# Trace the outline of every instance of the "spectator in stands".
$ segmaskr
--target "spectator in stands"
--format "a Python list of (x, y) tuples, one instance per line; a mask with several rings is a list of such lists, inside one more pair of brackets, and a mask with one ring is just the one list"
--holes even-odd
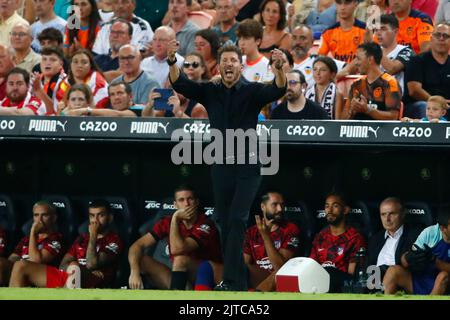
[(196, 52), (194, 52), (187, 55), (182, 66), (183, 71), (190, 80), (198, 82), (206, 81), (211, 78), (205, 61), (202, 55)]
[[(87, 115), (88, 111), (93, 108), (93, 97), (92, 92), (89, 86), (83, 83), (81, 83), (72, 85), (67, 92), (63, 100), (58, 103), (58, 108), (57, 115), (66, 116), (76, 116)], [(87, 109), (86, 113), (83, 113), (82, 110), (86, 110)]]
[(302, 9), (298, 10), (294, 18), (292, 28), (294, 28), (300, 25), (304, 24), (310, 27), (313, 33), (314, 39), (320, 39), (321, 34), (336, 23), (336, 5), (334, 1), (326, 0), (318, 0), (316, 3), (312, 2), (313, 6), (310, 5), (310, 1), (303, 1), (303, 5)]
[[(39, 34), (38, 38), (41, 48), (41, 52), (45, 48), (59, 48), (63, 52), (63, 37), (61, 33), (56, 29), (51, 27), (45, 29)], [(63, 70), (68, 73), (70, 66), (70, 62), (63, 56)], [(41, 73), (40, 63), (35, 65), (31, 72), (36, 72)]]
[(171, 19), (169, 25), (176, 33), (176, 38), (180, 44), (178, 52), (182, 57), (189, 53), (195, 51), (195, 45), (194, 41), (196, 33), (200, 28), (188, 19), (188, 15), (189, 11), (188, 7), (192, 4), (192, 0), (169, 0), (169, 5), (168, 10), (170, 14)]
[(133, 99), (135, 104), (140, 104), (145, 105), (148, 101), (148, 96), (152, 89), (160, 87), (157, 81), (148, 73), (142, 70), (140, 66), (141, 62), (141, 56), (137, 47), (133, 45), (123, 45), (119, 51), (119, 64), (122, 75), (115, 79), (113, 82), (118, 81), (125, 81), (131, 85), (133, 93)]
[(239, 39), (238, 43), (243, 55), (243, 67), (242, 74), (247, 81), (256, 82), (263, 82), (265, 76), (267, 72), (269, 64), (269, 59), (259, 52), (258, 48), (261, 42), (263, 31), (261, 24), (255, 20), (251, 19), (246, 19), (239, 24), (236, 33)]
[(10, 46), (10, 33), (12, 29), (17, 23), (22, 23), (27, 24), (29, 23), (16, 12), (17, 4), (18, 6), (17, 0), (13, 1), (4, 1), (0, 7), (0, 45), (6, 46)]
[(41, 56), (33, 51), (31, 47), (32, 38), (31, 29), (28, 23), (26, 24), (22, 23), (18, 23), (13, 27), (10, 35), (11, 39), (11, 47), (15, 50), (14, 61), (16, 66), (26, 70), (29, 74), (32, 71), (33, 67), (40, 63), (41, 59)]
[(99, 14), (101, 18), (102, 23), (106, 23), (110, 21), (113, 17), (114, 16), (113, 5), (112, 6), (113, 0), (98, 0), (97, 3)]
[[(0, 259), (5, 256), (5, 252), (7, 243), (6, 233), (4, 229), (0, 226)], [(1, 261), (0, 263), (1, 265)], [(1, 274), (0, 276), (1, 278)]]
[(0, 101), (0, 115), (37, 115), (42, 103), (39, 99), (31, 95), (29, 91), (30, 78), (29, 74), (26, 70), (16, 67), (9, 72), (6, 78), (7, 87), (6, 88), (6, 97)]
[(411, 226), (405, 225), (405, 220), (406, 210), (402, 201), (395, 197), (388, 197), (381, 202), (379, 207), (380, 217), (382, 223), (383, 229), (374, 235), (369, 239), (368, 252), (368, 265), (375, 265), (379, 267), (383, 278), (385, 273), (389, 266), (396, 265), (401, 265), (401, 256), (409, 250), (421, 231)]
[(313, 76), (315, 84), (306, 91), (305, 95), (306, 99), (313, 101), (318, 104), (327, 111), (329, 118), (333, 119), (340, 118), (340, 115), (343, 110), (344, 98), (338, 89), (334, 81), (337, 71), (337, 66), (333, 59), (327, 56), (318, 56), (313, 63)]
[(330, 293), (341, 292), (345, 280), (351, 280), (356, 268), (356, 254), (361, 248), (365, 248), (366, 244), (362, 235), (354, 228), (346, 223), (346, 218), (350, 211), (350, 208), (344, 195), (334, 192), (327, 195), (325, 203), (325, 210), (327, 222), (329, 226), (325, 228), (316, 235), (313, 242), (310, 256), (325, 268), (330, 275)]
[(318, 104), (310, 100), (305, 98), (304, 92), (306, 88), (306, 82), (303, 74), (297, 70), (292, 70), (286, 74), (288, 86), (286, 92), (285, 101), (279, 104), (272, 112), (271, 119), (281, 119), (312, 120), (329, 119), (328, 112)]
[(439, 4), (439, 0), (412, 0), (412, 9), (422, 12), (429, 16), (429, 17), (434, 18)]
[(67, 24), (66, 20), (56, 15), (54, 9), (55, 0), (42, 0), (38, 1), (33, 1), (34, 10), (38, 20), (31, 25), (32, 33), (33, 37), (32, 48), (35, 52), (40, 53), (42, 49), (38, 40), (39, 34), (45, 29), (51, 27), (57, 29), (63, 36)]
[[(284, 73), (287, 73), (292, 70), (294, 66), (294, 62), (293, 58), (291, 54), (288, 50), (282, 49), (279, 50), (283, 53), (282, 59), (283, 63), (282, 69)], [(272, 55), (269, 60), (269, 63), (267, 72), (264, 77), (263, 80), (265, 82), (273, 81), (274, 77), (275, 77), (271, 67), (273, 60)]]
[(260, 14), (260, 23), (264, 26), (263, 33), (259, 47), (259, 51), (267, 58), (269, 58), (273, 49), (277, 49), (281, 48), (289, 50), (291, 46), (291, 35), (284, 30), (286, 26), (286, 9), (282, 0), (264, 0), (261, 6)]
[(195, 51), (202, 55), (208, 68), (209, 74), (213, 77), (219, 74), (219, 70), (217, 62), (217, 52), (220, 47), (220, 43), (218, 35), (213, 31), (209, 29), (204, 29), (196, 32), (194, 41), (195, 47)]
[(397, 120), (399, 117), (401, 98), (401, 93), (396, 79), (392, 76), (380, 70), (380, 65), (382, 57), (382, 48), (377, 44), (373, 42), (359, 45), (355, 61), (358, 68), (363, 77), (352, 84), (349, 95), (344, 110), (341, 114), (341, 119), (376, 120)]
[(49, 115), (54, 114), (57, 110), (58, 104), (63, 98), (70, 86), (67, 81), (67, 76), (64, 71), (63, 66), (64, 57), (61, 49), (57, 48), (44, 48), (41, 52), (42, 59), (41, 66), (42, 73), (34, 73), (31, 80), (33, 93), (44, 103), (45, 107), (41, 107), (38, 111), (39, 114), (45, 114)]
[(122, 74), (119, 69), (119, 61), (118, 57), (119, 53), (119, 49), (126, 44), (130, 44), (133, 32), (133, 28), (130, 22), (124, 19), (118, 18), (111, 25), (110, 33), (109, 37), (110, 45), (110, 52), (106, 54), (95, 55), (94, 59), (99, 68), (103, 73), (106, 80), (110, 82)]
[(437, 11), (435, 17), (435, 25), (438, 25), (445, 22), (450, 23), (450, 2), (446, 0), (440, 0), (439, 6), (437, 9)]
[[(193, 284), (199, 263), (204, 260), (211, 261), (213, 266), (220, 266), (222, 259), (218, 230), (213, 222), (200, 212), (199, 201), (191, 187), (187, 186), (181, 186), (174, 190), (174, 205), (176, 210), (173, 215), (164, 217), (157, 221), (151, 230), (135, 242), (129, 249), (128, 258), (130, 266), (129, 288), (134, 289), (143, 289), (142, 275), (146, 276), (153, 287), (161, 289), (168, 289), (183, 290)], [(151, 247), (164, 238), (167, 238), (172, 265), (172, 269), (157, 261), (153, 258), (144, 254), (144, 250)]]
[(431, 51), (425, 52), (413, 58), (406, 69), (405, 80), (409, 94), (405, 99), (405, 116), (412, 118), (421, 118), (425, 116), (426, 108), (426, 102), (431, 95), (441, 95), (450, 103), (450, 59), (449, 55), (450, 45), (450, 24), (442, 24), (437, 25), (431, 39)]
[(238, 13), (238, 9), (237, 5), (239, 0), (217, 0), (216, 3), (217, 16), (217, 20), (218, 24), (211, 29), (219, 36), (220, 43), (222, 46), (225, 42), (230, 41), (235, 45), (237, 41), (236, 31), (239, 24), (236, 19)]
[(63, 252), (63, 235), (56, 231), (57, 227), (57, 215), (56, 208), (51, 204), (45, 201), (38, 201), (33, 205), (32, 214), (32, 223), (29, 235), (22, 238), (16, 246), (8, 259), (0, 258), (0, 286), (8, 285), (13, 267), (18, 262), (27, 260), (36, 263), (54, 265), (58, 263)]
[[(144, 59), (141, 63), (141, 68), (146, 72), (152, 74), (155, 79), (158, 83), (160, 87), (165, 87), (168, 76), (169, 71), (169, 67), (167, 63), (167, 45), (170, 40), (176, 39), (176, 35), (174, 31), (170, 27), (162, 26), (157, 29), (156, 28), (152, 43), (153, 56)], [(177, 53), (177, 64), (180, 68), (184, 62), (184, 58)]]
[(320, 47), (318, 51), (318, 55), (327, 55), (330, 51), (335, 59), (347, 62), (348, 63), (355, 59), (358, 45), (363, 42), (366, 24), (354, 18), (354, 13), (358, 4), (358, 0), (336, 0), (337, 15), (338, 23), (331, 27), (325, 30), (322, 34)]
[(422, 231), (411, 249), (401, 257), (401, 265), (390, 266), (387, 271), (383, 282), (385, 290), (385, 294), (395, 294), (400, 287), (409, 294), (423, 294), (442, 295), (446, 293), (448, 289), (448, 283), (450, 264), (450, 257), (448, 253), (450, 249), (450, 209), (448, 206), (440, 208), (436, 224), (428, 227)]
[[(78, 50), (83, 48), (91, 50), (94, 43), (102, 21), (98, 10), (96, 0), (71, 0), (71, 6), (78, 6), (81, 15), (77, 17), (77, 21), (80, 25), (79, 28), (71, 26), (66, 26), (64, 42), (64, 52), (65, 56), (70, 57)], [(76, 14), (74, 9), (71, 14)]]
[(412, 119), (408, 117), (403, 117), (400, 121), (407, 122), (435, 122), (433, 123), (441, 122), (445, 122), (448, 120), (443, 116), (445, 116), (449, 107), (448, 106), (447, 101), (444, 97), (440, 96), (430, 96), (427, 102), (426, 109), (426, 116), (421, 119)]
[(255, 216), (256, 224), (248, 229), (245, 236), (243, 250), (245, 262), (249, 271), (250, 287), (260, 291), (275, 291), (275, 274), (283, 265), (287, 261), (298, 254), (300, 235), (300, 231), (296, 225), (283, 219), (284, 205), (284, 198), (279, 192), (267, 192), (262, 198), (261, 205), (262, 216)]
[[(317, 56), (318, 55), (312, 54), (308, 54), (313, 46), (313, 31), (309, 26), (305, 25), (297, 25), (292, 31), (292, 45), (290, 49), (294, 59), (294, 69), (301, 71), (304, 75), (309, 88), (314, 85), (313, 70), (313, 63)], [(334, 60), (338, 68), (338, 72), (342, 71), (346, 63), (335, 59)]]
[(397, 37), (397, 42), (402, 45), (406, 45), (412, 48), (415, 52), (417, 54), (428, 51), (430, 48), (431, 35), (433, 31), (433, 23), (430, 17), (425, 13), (412, 9), (411, 4), (412, 0), (389, 0), (389, 4), (390, 8), (395, 15), (399, 22), (399, 29)]
[(81, 288), (101, 288), (110, 287), (114, 280), (118, 263), (118, 259), (123, 249), (123, 245), (119, 235), (112, 230), (113, 215), (108, 202), (103, 200), (95, 200), (89, 203), (89, 219), (88, 232), (80, 234), (62, 260), (59, 269), (53, 266), (49, 266), (38, 262), (21, 262), (16, 264), (11, 275), (10, 287), (20, 287), (31, 286), (52, 288), (67, 287), (74, 287), (72, 283), (72, 279), (79, 275), (81, 279)]
[(398, 44), (396, 39), (397, 37), (399, 25), (398, 21), (394, 15), (389, 15), (383, 14), (380, 19), (380, 28), (375, 30), (375, 34), (379, 43), (382, 47), (383, 55), (381, 62), (381, 70), (391, 75), (395, 76), (400, 86), (403, 94), (405, 92), (404, 87), (404, 70), (414, 55), (414, 51), (410, 47)]
[(71, 85), (83, 83), (89, 86), (93, 94), (93, 103), (96, 108), (106, 108), (109, 100), (107, 91), (108, 84), (103, 75), (94, 61), (94, 59), (90, 51), (85, 49), (78, 49), (73, 55), (71, 59), (71, 66), (69, 72), (67, 82)]
[(98, 34), (92, 50), (96, 54), (108, 54), (110, 50), (110, 42), (109, 42), (111, 26), (117, 18), (125, 19), (130, 22), (133, 28), (133, 33), (131, 39), (131, 44), (136, 45), (141, 52), (146, 53), (153, 37), (153, 30), (149, 23), (145, 20), (133, 14), (136, 8), (136, 0), (113, 0), (112, 4), (114, 13), (114, 17), (110, 22), (103, 24)]
[(0, 44), (0, 100), (3, 100), (6, 96), (6, 88), (7, 86), (6, 77), (11, 70), (15, 67), (14, 59), (15, 53), (13, 49), (13, 48), (5, 46)]

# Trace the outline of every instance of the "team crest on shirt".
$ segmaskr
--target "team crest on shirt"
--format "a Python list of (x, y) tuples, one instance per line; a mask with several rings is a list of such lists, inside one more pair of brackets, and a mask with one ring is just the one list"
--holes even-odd
[(206, 224), (201, 224), (203, 225), (199, 225), (201, 226), (196, 229), (198, 230), (205, 233), (209, 234), (210, 232), (210, 226)]
[(275, 242), (274, 240), (274, 245), (277, 250), (280, 249), (281, 245), (281, 241), (280, 240), (276, 240)]
[(253, 77), (253, 81), (256, 82), (258, 82), (261, 78), (261, 74), (259, 73), (255, 73)]
[(304, 70), (307, 75), (310, 75), (312, 73), (312, 69), (311, 66), (309, 66), (305, 67), (305, 70)]
[(291, 238), (288, 243), (288, 245), (296, 248), (299, 246), (299, 239), (296, 237), (291, 237)]
[(359, 36), (355, 36), (354, 38), (353, 36), (353, 42), (355, 45), (359, 45), (361, 41), (360, 42), (360, 37)]
[(107, 249), (111, 251), (116, 254), (118, 253), (118, 245), (115, 243), (110, 243), (106, 246), (106, 250)]
[(55, 251), (59, 251), (61, 249), (61, 245), (59, 241), (52, 241), (49, 245), (49, 247), (53, 248)]
[(338, 247), (337, 254), (338, 255), (340, 256), (343, 255), (344, 251), (344, 248), (342, 247)]
[(382, 94), (382, 88), (380, 87), (376, 87), (378, 88), (375, 88), (373, 92), (374, 98), (380, 98)]

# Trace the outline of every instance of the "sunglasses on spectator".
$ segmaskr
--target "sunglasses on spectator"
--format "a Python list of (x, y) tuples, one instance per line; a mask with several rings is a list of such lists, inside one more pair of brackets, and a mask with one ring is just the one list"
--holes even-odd
[(442, 33), (436, 32), (431, 34), (433, 35), (432, 36), (437, 39), (439, 39), (448, 40), (450, 37), (450, 35), (446, 33)]
[(287, 80), (288, 84), (293, 86), (299, 84), (301, 84), (301, 81), (293, 80), (288, 80), (288, 82)]
[(192, 66), (192, 68), (196, 69), (197, 68), (201, 65), (197, 62), (187, 63), (189, 62), (184, 62), (183, 66), (184, 68), (188, 68)]

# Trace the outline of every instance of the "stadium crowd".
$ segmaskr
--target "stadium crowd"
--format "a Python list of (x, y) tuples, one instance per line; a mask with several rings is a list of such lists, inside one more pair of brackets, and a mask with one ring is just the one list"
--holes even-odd
[[(259, 100), (269, 103), (259, 111), (259, 119), (281, 119), (390, 120), (438, 122), (450, 120), (450, 7), (447, 0), (416, 1), (412, 0), (293, 0), (151, 0), (0, 0), (0, 115), (158, 117), (205, 118), (216, 109), (188, 97), (192, 95), (186, 87), (199, 88), (206, 82), (226, 84), (234, 75), (223, 52), (234, 53), (239, 61), (231, 61), (243, 78), (239, 85), (256, 82), (273, 85), (274, 92), (283, 89), (284, 98), (267, 101), (268, 91)], [(8, 257), (0, 257), (0, 284), (9, 286), (72, 287), (94, 288), (111, 286), (123, 251), (128, 253), (130, 272), (128, 285), (132, 290), (146, 287), (166, 289), (231, 290), (223, 280), (223, 233), (201, 210), (194, 190), (185, 186), (174, 191), (175, 213), (156, 222), (151, 229), (127, 248), (113, 227), (114, 220), (108, 203), (103, 200), (92, 201), (88, 208), (89, 225), (73, 244), (66, 244), (57, 229), (55, 208), (49, 202), (39, 201), (33, 207), (33, 221), (27, 234)], [(255, 225), (246, 231), (241, 253), (248, 273), (248, 289), (262, 291), (275, 291), (275, 273), (292, 257), (301, 255), (310, 257), (325, 267), (331, 277), (330, 292), (340, 292), (358, 276), (358, 256), (367, 249), (369, 263), (381, 267), (384, 293), (392, 294), (400, 289), (417, 294), (447, 294), (450, 268), (450, 208), (440, 210), (436, 224), (419, 231), (405, 225), (405, 207), (399, 199), (391, 197), (381, 202), (379, 209), (383, 230), (368, 238), (346, 220), (350, 210), (348, 199), (340, 193), (326, 195), (324, 208), (327, 226), (316, 234), (310, 250), (303, 245), (302, 227), (284, 219), (284, 199), (281, 193), (273, 191), (262, 196), (260, 205), (262, 214), (255, 217)], [(168, 239), (171, 267), (165, 265), (145, 253), (164, 239)], [(166, 8), (158, 22), (149, 6)], [(0, 230), (0, 255), (6, 243), (4, 232)], [(283, 87), (280, 71), (287, 81)], [(179, 69), (173, 77), (174, 64)]]

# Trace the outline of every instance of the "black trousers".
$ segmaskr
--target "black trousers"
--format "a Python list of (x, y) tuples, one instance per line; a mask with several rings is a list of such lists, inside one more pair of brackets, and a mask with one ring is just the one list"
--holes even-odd
[(223, 281), (227, 282), (233, 290), (247, 290), (247, 280), (246, 269), (243, 257), (243, 242), (249, 216), (249, 212), (261, 182), (260, 167), (253, 165), (212, 165), (211, 171), (215, 203), (215, 209), (218, 215), (218, 223), (221, 230), (221, 242), (224, 261)]

